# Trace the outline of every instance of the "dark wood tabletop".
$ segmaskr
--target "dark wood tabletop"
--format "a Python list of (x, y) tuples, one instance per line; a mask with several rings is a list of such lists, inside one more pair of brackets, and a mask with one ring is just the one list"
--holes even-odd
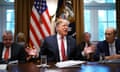
[(34, 63), (30, 63), (20, 64), (9, 64), (7, 70), (7, 72), (120, 72), (120, 63), (101, 63), (89, 62), (91, 63), (87, 63), (75, 66), (64, 68), (57, 68), (55, 65), (55, 63), (49, 63), (47, 64), (51, 66), (47, 68), (37, 67), (38, 64)]

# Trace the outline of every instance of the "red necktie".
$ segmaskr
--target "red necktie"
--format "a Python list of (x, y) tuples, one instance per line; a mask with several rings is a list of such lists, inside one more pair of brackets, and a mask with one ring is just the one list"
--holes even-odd
[(62, 61), (65, 61), (66, 59), (65, 50), (63, 37), (61, 39), (61, 51)]
[(7, 60), (8, 60), (9, 54), (9, 48), (6, 48), (5, 54), (4, 55), (4, 59)]

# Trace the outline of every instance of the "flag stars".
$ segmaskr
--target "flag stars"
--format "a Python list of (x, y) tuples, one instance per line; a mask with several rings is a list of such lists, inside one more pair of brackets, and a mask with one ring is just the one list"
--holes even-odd
[(42, 2), (39, 4), (42, 5)]
[(37, 10), (40, 14), (45, 11), (46, 7), (47, 9), (46, 2), (45, 0), (36, 0), (34, 3), (34, 5)]
[(36, 3), (39, 5), (39, 2)]
[(37, 9), (39, 9), (39, 6), (36, 6)]
[(45, 3), (43, 1), (42, 5), (45, 6)]
[(41, 13), (41, 10), (39, 10), (39, 13)]
[(44, 10), (46, 8), (44, 7), (41, 9)]

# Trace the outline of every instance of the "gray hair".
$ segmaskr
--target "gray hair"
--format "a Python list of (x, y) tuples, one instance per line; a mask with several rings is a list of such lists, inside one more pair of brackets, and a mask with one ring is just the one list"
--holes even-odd
[(13, 34), (12, 31), (4, 31), (2, 37), (3, 40), (3, 37), (7, 35), (11, 35), (13, 38)]

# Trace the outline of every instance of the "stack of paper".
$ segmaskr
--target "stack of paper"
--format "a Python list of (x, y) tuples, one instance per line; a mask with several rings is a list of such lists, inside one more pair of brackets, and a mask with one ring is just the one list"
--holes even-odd
[[(7, 69), (7, 64), (0, 64), (0, 70), (5, 70)], [(0, 71), (0, 72), (1, 72), (2, 71)]]
[(55, 66), (59, 68), (70, 67), (74, 65), (82, 64), (86, 62), (84, 61), (80, 61), (70, 60), (68, 61), (58, 62), (54, 65), (57, 65)]

